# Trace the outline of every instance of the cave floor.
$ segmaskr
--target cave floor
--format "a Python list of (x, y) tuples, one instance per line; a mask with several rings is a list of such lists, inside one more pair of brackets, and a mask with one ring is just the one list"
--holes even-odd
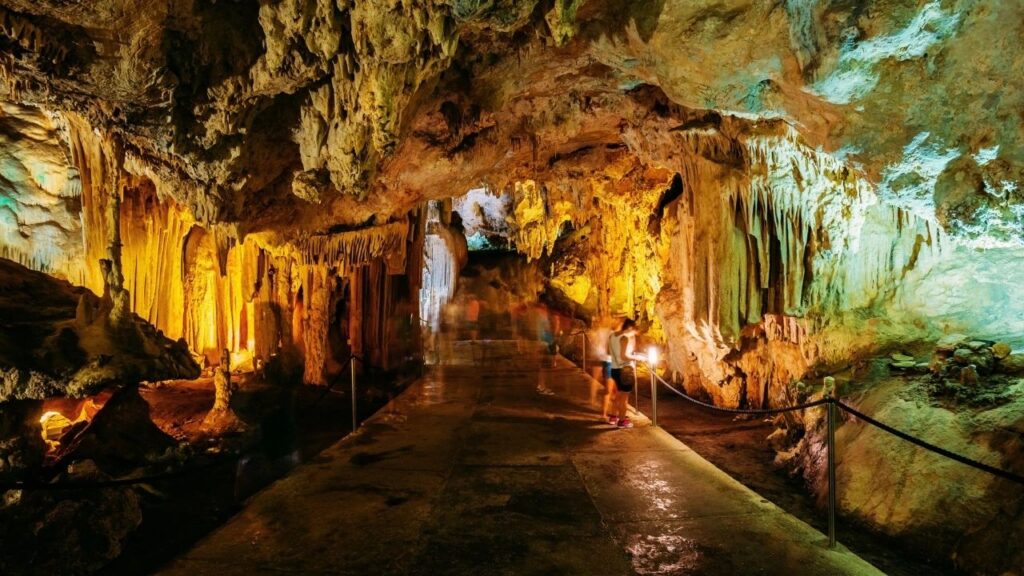
[[(636, 429), (618, 430), (600, 421), (589, 402), (595, 383), (561, 357), (552, 364), (535, 343), (494, 342), (454, 342), (439, 365), (373, 417), (356, 434), (336, 444), (252, 498), (240, 513), (167, 567), (160, 573), (217, 576), (273, 574), (575, 574), (598, 575), (639, 574), (881, 574), (847, 550), (829, 550), (823, 535), (746, 488), (639, 415)], [(554, 393), (538, 393), (538, 385)]]

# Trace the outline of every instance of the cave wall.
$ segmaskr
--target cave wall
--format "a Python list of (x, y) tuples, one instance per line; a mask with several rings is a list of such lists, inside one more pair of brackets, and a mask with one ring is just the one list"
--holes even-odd
[[(8, 149), (7, 187), (3, 193), (4, 211), (4, 255), (46, 272), (73, 280), (106, 297), (117, 283), (125, 292), (129, 309), (173, 339), (181, 339), (205, 362), (217, 364), (224, 348), (242, 360), (253, 355), (265, 361), (286, 347), (295, 347), (305, 362), (305, 380), (324, 384), (326, 372), (334, 368), (329, 333), (331, 324), (348, 323), (345, 341), (333, 343), (333, 354), (364, 353), (372, 364), (385, 367), (414, 353), (416, 338), (405, 324), (413, 324), (420, 272), (418, 252), (423, 240), (422, 217), (417, 214), (360, 230), (311, 235), (285, 240), (271, 231), (242, 236), (237, 227), (203, 221), (194, 210), (179, 203), (172, 185), (130, 159), (118, 138), (95, 129), (81, 116), (8, 105), (13, 141)], [(99, 261), (112, 261), (112, 272), (105, 273)], [(351, 303), (338, 308), (344, 298)]]
[(615, 106), (636, 87), (657, 86), (672, 103), (695, 110), (717, 110), (751, 119), (785, 119), (813, 147), (833, 152), (878, 188), (880, 200), (927, 219), (979, 246), (1020, 246), (1022, 131), (1018, 116), (1024, 59), (1016, 48), (1021, 7), (1014, 3), (875, 0), (868, 2), (723, 2), (589, 0), (578, 2), (391, 2), (349, 0), (328, 5), (310, 0), (258, 4), (185, 1), (162, 4), (111, 1), (83, 5), (54, 1), (4, 0), (2, 8), (0, 79), (10, 100), (78, 114), (103, 133), (118, 136), (125, 160), (153, 179), (175, 182), (165, 190), (202, 221), (324, 230), (335, 224), (360, 225), (376, 214), (388, 219), (402, 215), (426, 197), (451, 196), (486, 183), (487, 175), (520, 165), (523, 154), (500, 155), (498, 145), (524, 150), (537, 167), (570, 151), (553, 149), (571, 139), (578, 146), (622, 140), (630, 128), (629, 105), (609, 112), (601, 129), (574, 119), (571, 109)]
[(0, 256), (33, 268), (62, 274), (75, 283), (83, 284), (86, 274), (81, 239), (82, 223), (79, 217), (81, 197), (81, 181), (62, 141), (67, 128), (61, 117), (32, 106), (25, 106), (9, 102), (0, 102)]
[[(631, 316), (645, 320), (648, 336), (666, 345), (669, 370), (683, 376), (689, 390), (727, 406), (775, 406), (791, 401), (795, 382), (818, 382), (821, 376), (846, 367), (871, 354), (904, 348), (956, 331), (1014, 342), (1021, 330), (1021, 309), (1011, 296), (1017, 284), (1014, 249), (978, 249), (945, 231), (938, 223), (882, 201), (878, 189), (837, 156), (813, 148), (791, 128), (781, 123), (750, 123), (739, 117), (708, 115), (689, 120), (689, 129), (665, 130), (650, 122), (625, 135), (632, 148), (591, 146), (575, 151), (573, 168), (555, 166), (533, 178), (512, 181), (499, 194), (510, 199), (504, 218), (513, 247), (528, 258), (541, 260), (548, 290), (574, 311), (590, 317)], [(977, 284), (974, 290), (963, 289), (970, 278)]]

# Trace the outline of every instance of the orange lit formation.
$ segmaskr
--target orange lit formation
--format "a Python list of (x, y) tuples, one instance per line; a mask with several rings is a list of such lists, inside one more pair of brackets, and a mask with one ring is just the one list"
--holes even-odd
[[(423, 232), (421, 219), (416, 215), (365, 230), (314, 235), (288, 242), (269, 232), (242, 235), (237, 228), (201, 223), (202, 210), (184, 208), (147, 173), (137, 175), (128, 171), (136, 164), (113, 142), (95, 135), (83, 120), (69, 116), (73, 154), (80, 177), (85, 260), (56, 266), (52, 272), (78, 279), (98, 293), (105, 290), (100, 268), (83, 263), (114, 258), (121, 272), (132, 310), (174, 339), (182, 338), (204, 361), (217, 365), (222, 348), (265, 361), (285, 348), (295, 348), (305, 359), (306, 381), (323, 384), (329, 356), (342, 359), (345, 354), (367, 352), (373, 362), (387, 366), (393, 354), (388, 343), (395, 340), (395, 325), (385, 315), (416, 296), (419, 271), (399, 283), (390, 278), (420, 261), (405, 254), (419, 254)], [(328, 352), (330, 321), (343, 324), (344, 337), (336, 340), (347, 348)], [(361, 317), (366, 305), (386, 312)], [(337, 318), (340, 301), (346, 301), (347, 318)]]

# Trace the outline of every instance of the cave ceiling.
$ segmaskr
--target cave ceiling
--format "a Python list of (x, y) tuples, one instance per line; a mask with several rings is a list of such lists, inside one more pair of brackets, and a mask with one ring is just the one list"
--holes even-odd
[[(623, 177), (620, 156), (632, 157), (636, 170), (665, 170), (667, 184), (681, 154), (698, 153), (726, 166), (745, 162), (737, 142), (750, 135), (795, 132), (804, 144), (836, 154), (875, 186), (882, 200), (939, 223), (954, 235), (982, 244), (1024, 243), (1024, 179), (1022, 9), (1015, 1), (890, 1), (476, 0), (285, 0), (277, 1), (185, 0), (0, 0), (0, 78), (6, 126), (40, 126), (39, 115), (76, 115), (124, 153), (126, 169), (153, 177), (202, 221), (234, 224), (243, 233), (267, 230), (312, 233), (376, 224), (399, 217), (425, 198), (450, 197), (482, 184), (497, 190), (522, 179), (552, 180)], [(711, 146), (685, 146), (697, 136), (715, 141)]]

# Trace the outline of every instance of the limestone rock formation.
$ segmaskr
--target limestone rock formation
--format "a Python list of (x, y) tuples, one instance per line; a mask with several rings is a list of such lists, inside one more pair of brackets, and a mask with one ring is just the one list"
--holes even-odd
[[(97, 571), (120, 554), (125, 538), (143, 521), (139, 495), (130, 488), (112, 488), (75, 493), (73, 497), (52, 492), (8, 492), (6, 501), (0, 504), (0, 513), (4, 520), (0, 525), (0, 550), (5, 551), (0, 557), (0, 570), (13, 576), (36, 574), (41, 570), (56, 573), (89, 573)], [(79, 465), (78, 476), (83, 479), (104, 480), (106, 476), (87, 461)], [(37, 530), (25, 530), (24, 526), (33, 526)]]
[[(1024, 9), (1019, 2), (914, 0), (829, 1), (541, 0), (282, 0), (273, 2), (0, 0), (0, 255), (92, 290), (92, 295), (61, 286), (39, 298), (39, 327), (0, 331), (0, 400), (82, 393), (120, 377), (144, 378), (194, 371), (184, 347), (204, 364), (217, 365), (223, 349), (270, 364), (298, 357), (304, 382), (325, 385), (349, 354), (365, 354), (382, 366), (416, 352), (420, 313), (436, 322), (439, 303), (452, 298), (463, 247), (448, 199), (473, 191), (480, 201), (460, 200), (468, 242), (514, 249), (529, 259), (522, 292), (543, 287), (554, 301), (585, 317), (638, 317), (690, 391), (727, 407), (766, 407), (791, 403), (799, 387), (883, 355), (898, 377), (934, 377), (943, 386), (985, 390), (994, 379), (1022, 373), (1024, 256), (1024, 55), (1019, 46)], [(414, 312), (422, 283), (435, 298)], [(910, 353), (938, 342), (936, 358)], [(442, 201), (444, 222), (430, 214), (431, 201)], [(177, 342), (170, 345), (133, 314)], [(108, 334), (129, 349), (127, 363)]]
[(137, 333), (142, 348), (129, 347), (111, 329), (102, 313), (102, 301), (86, 290), (23, 267), (10, 261), (0, 259), (0, 283), (5, 287), (0, 296), (0, 315), (4, 320), (4, 329), (0, 334), (0, 402), (16, 400), (38, 400), (58, 396), (79, 397), (95, 393), (104, 387), (147, 380), (196, 377), (199, 370), (183, 345), (168, 339), (136, 317), (128, 320), (130, 328)]
[(214, 373), (214, 389), (215, 395), (214, 404), (204, 419), (202, 428), (206, 433), (216, 435), (240, 432), (245, 426), (235, 413), (231, 404), (232, 397), (237, 388), (237, 384), (231, 381), (230, 351), (226, 349), (222, 351), (221, 360)]
[[(837, 475), (840, 505), (847, 513), (920, 550), (928, 550), (937, 557), (951, 556), (962, 569), (975, 573), (1012, 573), (1023, 559), (1014, 547), (993, 546), (994, 542), (1024, 529), (1024, 510), (1019, 492), (1008, 482), (923, 450), (850, 417), (837, 430), (837, 445), (842, 446)], [(901, 430), (978, 461), (1021, 473), (1021, 445), (1017, 438), (1024, 425), (1020, 392), (1024, 379), (1011, 383), (1002, 399), (969, 408), (951, 403), (937, 405), (919, 384), (894, 381), (877, 384), (856, 395), (855, 408)], [(810, 464), (815, 453), (822, 459), (824, 428), (821, 421), (809, 422), (808, 437), (804, 440), (805, 462), (813, 466), (816, 474), (824, 473), (823, 460)]]
[[(395, 4), (366, 0), (327, 3), (299, 0), (266, 4), (179, 2), (168, 4), (101, 2), (86, 7), (51, 1), (5, 1), (3, 36), (10, 47), (2, 81), (16, 100), (56, 111), (81, 111), (85, 120), (122, 148), (125, 163), (175, 185), (167, 192), (205, 221), (245, 222), (248, 227), (285, 216), (269, 209), (268, 197), (324, 227), (328, 221), (357, 223), (361, 214), (399, 214), (422, 195), (437, 197), (464, 191), (408, 187), (409, 174), (422, 170), (440, 174), (467, 162), (490, 174), (501, 160), (489, 147), (524, 148), (532, 161), (566, 159), (565, 154), (607, 138), (622, 143), (631, 119), (613, 106), (638, 85), (657, 86), (675, 103), (697, 110), (714, 108), (742, 118), (790, 119), (809, 144), (839, 152), (879, 187), (880, 197), (919, 216), (939, 219), (945, 229), (979, 243), (1018, 244), (1021, 220), (1012, 207), (1019, 196), (1021, 129), (999, 121), (1019, 103), (1021, 55), (1000, 48), (1016, 36), (999, 22), (1014, 21), (1020, 7), (996, 1), (949, 7), (937, 2), (876, 1), (869, 5), (739, 2), (717, 7), (677, 1), (635, 3), (601, 0), (582, 2), (410, 2)], [(582, 117), (606, 112), (620, 118), (599, 132), (583, 131)], [(947, 111), (956, 108), (955, 122), (947, 122)], [(692, 127), (713, 131), (713, 123)]]

